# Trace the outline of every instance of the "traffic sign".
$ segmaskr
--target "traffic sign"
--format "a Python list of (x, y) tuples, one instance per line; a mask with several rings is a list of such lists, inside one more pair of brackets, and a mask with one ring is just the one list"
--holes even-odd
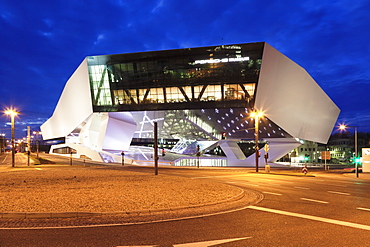
[(330, 152), (331, 151), (322, 151), (321, 154), (321, 159), (324, 160), (330, 160), (331, 159)]

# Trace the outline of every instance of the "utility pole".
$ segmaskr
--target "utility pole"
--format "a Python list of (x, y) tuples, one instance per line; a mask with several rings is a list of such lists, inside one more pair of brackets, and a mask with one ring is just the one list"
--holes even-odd
[(124, 160), (125, 152), (123, 151), (121, 152), (122, 162), (122, 166), (124, 166)]
[(200, 147), (201, 146), (197, 145), (197, 155), (196, 153), (197, 157), (197, 166), (199, 169), (200, 162), (199, 157), (200, 159)]
[(28, 163), (28, 167), (30, 163), (30, 157), (31, 147), (31, 143), (30, 145), (31, 141), (30, 130), (30, 126), (27, 126), (27, 149)]
[(263, 116), (263, 112), (255, 110), (255, 111), (250, 114), (250, 116), (254, 118), (255, 134), (255, 158), (256, 172), (260, 171), (259, 170), (258, 164), (259, 162), (259, 149), (258, 145), (259, 137), (259, 119)]
[(259, 172), (259, 149), (258, 145), (259, 135), (259, 120), (257, 116), (255, 119), (255, 160), (256, 172)]
[(154, 159), (155, 171), (155, 175), (158, 175), (158, 139), (157, 126), (157, 122), (154, 122)]

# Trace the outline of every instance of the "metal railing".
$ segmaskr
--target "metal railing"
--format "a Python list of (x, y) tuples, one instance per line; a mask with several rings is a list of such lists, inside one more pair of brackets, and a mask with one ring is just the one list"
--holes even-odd
[(207, 167), (226, 167), (227, 165), (227, 157), (223, 158), (205, 157), (182, 157), (184, 158), (180, 158), (174, 161), (174, 166), (191, 166), (198, 167), (196, 166)]

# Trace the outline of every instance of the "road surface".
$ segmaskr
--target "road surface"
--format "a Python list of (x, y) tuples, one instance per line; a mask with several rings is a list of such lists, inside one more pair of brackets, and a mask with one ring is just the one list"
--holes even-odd
[[(205, 169), (161, 168), (159, 172), (179, 176), (183, 176), (193, 179), (208, 179), (257, 191), (263, 195), (264, 199), (258, 204), (244, 207), (234, 211), (194, 218), (129, 225), (109, 225), (88, 227), (20, 229), (0, 229), (0, 246), (174, 246), (313, 246), (370, 246), (370, 181), (361, 179), (349, 178), (342, 175), (330, 174), (318, 175), (314, 177), (278, 175), (257, 173), (253, 173), (246, 169)], [(121, 168), (145, 172), (152, 172), (152, 168), (131, 166)]]

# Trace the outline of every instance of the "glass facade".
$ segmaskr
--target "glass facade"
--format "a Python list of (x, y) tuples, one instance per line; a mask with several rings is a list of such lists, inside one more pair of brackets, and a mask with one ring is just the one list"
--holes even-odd
[(168, 110), (193, 109), (207, 109), (237, 107), (252, 107), (261, 64), (264, 42), (254, 43), (171, 50), (124, 54), (96, 56), (87, 57), (94, 112), (116, 111)]

